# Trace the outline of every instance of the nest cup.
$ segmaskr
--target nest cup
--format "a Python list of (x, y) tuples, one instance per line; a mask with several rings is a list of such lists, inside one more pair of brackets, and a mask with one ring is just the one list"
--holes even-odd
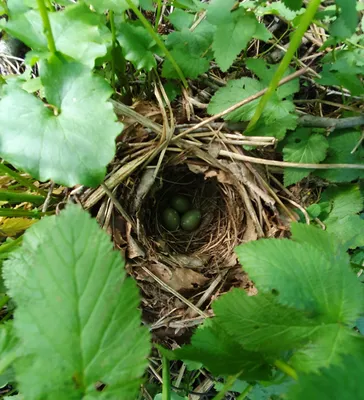
[[(159, 252), (166, 254), (180, 254), (200, 257), (206, 260), (221, 263), (225, 260), (231, 259), (234, 247), (238, 244), (244, 231), (244, 207), (240, 197), (232, 185), (220, 183), (217, 178), (206, 173), (192, 172), (187, 164), (171, 165), (167, 164), (160, 173), (151, 189), (142, 202), (139, 215), (141, 225), (144, 229), (144, 241), (151, 252), (158, 256)], [(190, 233), (180, 228), (175, 231), (170, 231), (164, 227), (162, 215), (164, 210), (170, 206), (171, 197), (181, 195), (188, 197), (193, 209), (199, 209), (202, 215), (199, 227)], [(209, 166), (205, 165), (203, 169), (208, 170)]]

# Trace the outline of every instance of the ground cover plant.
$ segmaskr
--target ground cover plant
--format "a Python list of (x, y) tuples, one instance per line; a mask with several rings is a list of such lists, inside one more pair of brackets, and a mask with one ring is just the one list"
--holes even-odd
[(364, 389), (361, 377), (364, 371), (364, 315), (363, 280), (364, 250), (363, 175), (364, 16), (361, 2), (342, 0), (328, 1), (146, 0), (81, 1), (0, 0), (0, 145), (1, 169), (0, 210), (1, 259), (0, 304), (0, 397), (7, 399), (245, 399), (359, 399)]

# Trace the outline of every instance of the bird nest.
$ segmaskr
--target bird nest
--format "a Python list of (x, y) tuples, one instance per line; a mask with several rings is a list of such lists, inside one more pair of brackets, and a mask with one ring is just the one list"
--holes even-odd
[[(224, 154), (244, 154), (241, 145), (227, 144), (221, 135), (209, 134), (184, 137), (167, 145), (162, 153), (157, 151), (160, 146), (159, 135), (130, 124), (131, 129), (126, 129), (120, 140), (118, 154), (103, 187), (85, 193), (80, 200), (86, 209), (93, 207), (97, 210), (97, 220), (111, 235), (116, 247), (122, 251), (127, 261), (127, 270), (137, 280), (143, 295), (142, 303), (144, 317), (156, 334), (169, 337), (182, 334), (188, 328), (201, 322), (206, 316), (211, 315), (211, 303), (218, 295), (235, 287), (242, 287), (252, 295), (256, 289), (238, 263), (234, 250), (237, 245), (264, 237), (280, 237), (286, 234), (289, 220), (282, 218), (282, 210), (288, 211), (276, 194), (277, 190), (271, 187), (270, 176), (265, 168), (240, 161), (235, 157), (221, 156), (221, 148), (230, 150)], [(172, 195), (182, 195), (188, 198), (195, 208), (200, 209), (202, 216), (200, 224), (196, 230), (189, 232), (183, 230), (169, 231), (163, 224), (161, 216)]]

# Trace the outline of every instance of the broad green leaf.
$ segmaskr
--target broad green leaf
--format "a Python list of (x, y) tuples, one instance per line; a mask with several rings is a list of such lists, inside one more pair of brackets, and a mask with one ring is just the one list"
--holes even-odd
[[(209, 69), (209, 59), (206, 54), (207, 54), (212, 41), (212, 36), (215, 29), (213, 26), (206, 21), (204, 21), (192, 32), (186, 28), (184, 28), (179, 32), (174, 32), (167, 36), (166, 44), (175, 60), (186, 77), (195, 78)], [(168, 78), (178, 78), (178, 75), (169, 60), (165, 60), (162, 71), (162, 76)]]
[(332, 203), (332, 209), (326, 218), (322, 218), (327, 230), (335, 236), (337, 240), (346, 245), (346, 248), (355, 248), (364, 245), (364, 220), (357, 214), (362, 211), (364, 206), (363, 202), (363, 198), (361, 194), (359, 185), (355, 184), (349, 184), (336, 187), (329, 187), (323, 194), (322, 199), (323, 203), (327, 200)]
[[(96, 58), (104, 56), (108, 50), (104, 41), (111, 41), (111, 36), (110, 32), (105, 36), (105, 28), (102, 27), (102, 20), (98, 15), (90, 11), (88, 7), (82, 3), (67, 7), (63, 11), (57, 12), (49, 13), (49, 17), (54, 37), (57, 50), (92, 68)], [(34, 10), (26, 7), (22, 10), (13, 9), (12, 5), (14, 1), (9, 1), (10, 18), (4, 29), (13, 36), (19, 39), (32, 49), (39, 51), (47, 51), (47, 42), (43, 32), (43, 24), (38, 10)]]
[(300, 375), (297, 383), (291, 387), (288, 398), (292, 400), (330, 400), (334, 399), (347, 400), (351, 400), (360, 398), (360, 393), (364, 393), (364, 380), (362, 379), (364, 372), (364, 352), (348, 355), (344, 357), (339, 365), (333, 365), (328, 368), (321, 369), (319, 374), (314, 374)]
[[(102, 13), (108, 10), (111, 10), (118, 14), (122, 14), (122, 13), (130, 8), (126, 0), (85, 0), (86, 3), (93, 6), (98, 13)], [(139, 6), (139, 0), (131, 0), (131, 1), (135, 6)]]
[(329, 30), (330, 34), (339, 38), (344, 39), (349, 37), (355, 32), (358, 22), (358, 14), (356, 8), (357, 0), (335, 0), (336, 6), (340, 8), (340, 13), (336, 20), (332, 23)]
[[(267, 104), (263, 112), (261, 119), (254, 130), (249, 134), (256, 135), (274, 136), (280, 139), (283, 138), (287, 129), (294, 129), (297, 125), (297, 117), (294, 113), (295, 107), (291, 100), (283, 100), (278, 95), (282, 96), (282, 93), (288, 96), (292, 89), (291, 88), (285, 92), (278, 92), (273, 94)], [(266, 87), (264, 83), (254, 79), (245, 77), (238, 80), (230, 80), (225, 87), (219, 89), (212, 98), (208, 107), (209, 114), (217, 114), (240, 101), (253, 95)], [(240, 121), (249, 121), (255, 113), (259, 98), (247, 104), (228, 114), (224, 118), (225, 120)]]
[(283, 0), (283, 2), (286, 6), (292, 10), (298, 10), (302, 7), (303, 1), (304, 0)]
[[(361, 145), (353, 154), (352, 151), (359, 141), (361, 136), (360, 132), (353, 130), (349, 130), (345, 131), (336, 131), (330, 134), (328, 138), (329, 146), (328, 155), (324, 162), (327, 163), (363, 164), (364, 160), (364, 149)], [(313, 174), (332, 182), (350, 182), (364, 177), (364, 170), (348, 169), (329, 169), (327, 170), (317, 170), (313, 172)]]
[(180, 9), (176, 9), (168, 16), (168, 20), (171, 22), (175, 29), (180, 30), (184, 29), (185, 28), (190, 28), (194, 20), (194, 15)]
[[(268, 3), (258, 6), (256, 10), (256, 15), (262, 16), (265, 15), (276, 15), (288, 21), (293, 21), (298, 15), (302, 13), (304, 9), (301, 8), (302, 3), (301, 0), (297, 2), (297, 8), (294, 8), (287, 4), (286, 5), (286, 1), (277, 1), (270, 3)], [(301, 3), (299, 6), (298, 3)]]
[(122, 48), (122, 52), (126, 60), (130, 61), (138, 71), (139, 70), (144, 69), (149, 71), (157, 66), (152, 50), (155, 45), (155, 43), (146, 29), (141, 26), (136, 26), (130, 23), (125, 22), (118, 25), (118, 29), (119, 33), (117, 38)]
[[(324, 321), (328, 323), (332, 322), (346, 324), (352, 324), (363, 311), (363, 290), (355, 275), (350, 269), (350, 265), (347, 259), (340, 257), (334, 259), (318, 248), (307, 242), (296, 242), (286, 239), (263, 239), (258, 241), (247, 243), (236, 248), (236, 252), (244, 270), (248, 272), (249, 276), (255, 283), (259, 291), (266, 293), (272, 292), (276, 294), (276, 299), (279, 303), (318, 315)], [(308, 237), (311, 230), (315, 234), (317, 228), (311, 226), (307, 233)]]
[(290, 350), (300, 345), (305, 344), (315, 332), (321, 324), (299, 310), (276, 304), (274, 295), (269, 295), (259, 294), (255, 296), (248, 296), (242, 289), (234, 289), (233, 291), (226, 294), (213, 304), (213, 308), (216, 316), (216, 325), (222, 327), (242, 346), (246, 349), (251, 351), (268, 352), (272, 354), (279, 354), (285, 350)]
[[(147, 329), (141, 327), (140, 313), (137, 309), (139, 302), (138, 290), (132, 279), (126, 277), (123, 261), (119, 252), (114, 252), (109, 238), (82, 208), (70, 204), (59, 216), (46, 217), (26, 232), (22, 248), (13, 254), (4, 266), (4, 276), (11, 295), (17, 304), (14, 319), (15, 331), (20, 340), (20, 351), (25, 355), (16, 361), (15, 366), (20, 392), (29, 400), (48, 399), (67, 400), (107, 398), (133, 399), (137, 394), (141, 378), (147, 365), (147, 358), (150, 348)], [(105, 385), (102, 391), (97, 391), (101, 384)]]
[(195, 332), (191, 340), (191, 344), (178, 349), (173, 352), (174, 357), (178, 359), (201, 362), (206, 367), (215, 375), (231, 375), (241, 373), (241, 379), (266, 379), (270, 374), (270, 369), (269, 365), (261, 354), (245, 350), (241, 347), (237, 341), (219, 326), (212, 321), (205, 326), (198, 328)]
[(211, 0), (208, 6), (207, 13), (207, 18), (210, 23), (217, 25), (225, 23), (229, 23), (231, 20), (231, 10), (235, 4), (235, 0)]
[(94, 186), (100, 183), (106, 173), (106, 165), (111, 161), (115, 151), (115, 138), (121, 131), (122, 125), (116, 122), (111, 103), (107, 103), (111, 90), (103, 79), (92, 74), (89, 68), (77, 63), (65, 62), (54, 57), (41, 66), (41, 79), (44, 86), (48, 107), (38, 98), (14, 86), (4, 87), (5, 94), (0, 101), (0, 156), (16, 167), (29, 173), (36, 179), (43, 181), (50, 179), (69, 187), (78, 184)]
[[(287, 137), (283, 151), (283, 159), (288, 162), (311, 163), (319, 163), (325, 159), (328, 147), (329, 147), (327, 139), (323, 135), (317, 134), (312, 134), (310, 129), (301, 128)], [(295, 183), (308, 176), (313, 170), (296, 168), (284, 168), (284, 181), (285, 187)]]
[[(250, 40), (255, 36), (259, 23), (254, 15), (255, 14), (247, 13), (242, 7), (236, 11), (232, 12), (229, 20), (218, 24), (214, 37), (212, 47), (216, 61), (222, 71), (227, 71), (241, 51), (245, 49)], [(259, 31), (259, 36), (261, 36), (263, 32)]]
[(354, 49), (344, 49), (336, 51), (334, 57), (331, 52), (322, 59), (323, 64), (323, 68), (320, 74), (321, 78), (317, 80), (320, 84), (329, 86), (333, 85), (342, 86), (348, 89), (353, 95), (360, 96), (364, 95), (364, 89), (361, 83), (361, 77), (364, 73), (364, 50), (361, 48), (356, 48)]
[[(274, 295), (259, 294), (250, 298), (244, 291), (236, 289), (221, 297), (218, 301), (214, 303), (215, 319), (216, 326), (223, 328), (244, 348), (251, 351), (256, 351), (269, 356), (271, 359), (283, 357), (284, 352), (294, 351), (294, 355), (289, 361), (299, 370), (305, 371), (316, 370), (321, 367), (339, 362), (341, 354), (349, 353), (354, 349), (364, 347), (364, 339), (360, 339), (350, 328), (344, 327), (335, 321), (323, 323), (321, 316), (276, 304)], [(347, 341), (347, 348), (343, 345)]]
[(155, 7), (153, 1), (154, 0), (139, 0), (139, 4), (142, 9), (146, 11), (154, 11)]

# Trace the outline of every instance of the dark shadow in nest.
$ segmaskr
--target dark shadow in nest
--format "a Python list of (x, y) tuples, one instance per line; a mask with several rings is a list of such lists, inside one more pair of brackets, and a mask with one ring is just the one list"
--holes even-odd
[[(144, 202), (143, 207), (145, 211), (142, 217), (146, 234), (156, 251), (162, 244), (169, 253), (180, 254), (191, 254), (197, 252), (207, 244), (216, 233), (216, 222), (221, 220), (226, 213), (225, 206), (219, 186), (215, 178), (206, 180), (203, 174), (196, 174), (190, 171), (187, 166), (183, 165), (170, 167), (165, 169), (158, 181), (156, 188), (149, 195)], [(201, 222), (198, 228), (191, 232), (186, 232), (180, 228), (172, 232), (164, 227), (162, 215), (164, 210), (170, 206), (171, 198), (176, 195), (182, 195), (188, 198), (193, 208), (200, 210), (202, 215)]]

